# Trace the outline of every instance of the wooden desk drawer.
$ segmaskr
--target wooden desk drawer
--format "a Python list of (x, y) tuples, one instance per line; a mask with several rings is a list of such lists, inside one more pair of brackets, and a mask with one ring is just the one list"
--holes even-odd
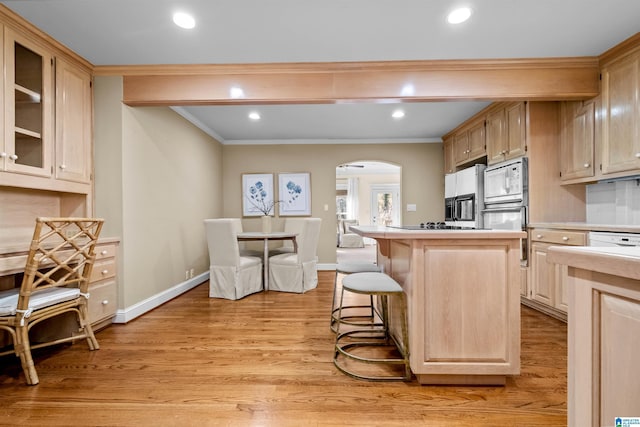
[(585, 232), (560, 230), (542, 229), (531, 229), (531, 235), (532, 241), (536, 241), (566, 245), (586, 246), (587, 242), (587, 235)]
[(116, 244), (107, 244), (103, 245), (97, 245), (95, 248), (96, 257), (96, 261), (106, 258), (111, 258), (116, 256), (117, 246)]
[(96, 285), (92, 285), (89, 289), (90, 296), (88, 302), (89, 315), (90, 319), (90, 323), (94, 323), (105, 318), (115, 315), (117, 307), (117, 285), (115, 280), (109, 280)]
[(90, 283), (95, 282), (116, 276), (116, 261), (113, 257), (102, 261), (95, 262), (93, 268), (90, 280)]

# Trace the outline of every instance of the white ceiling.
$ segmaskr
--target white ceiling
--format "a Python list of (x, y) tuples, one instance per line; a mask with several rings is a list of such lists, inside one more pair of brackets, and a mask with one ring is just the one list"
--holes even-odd
[[(467, 59), (528, 58), (582, 56), (596, 56), (640, 31), (640, 0), (326, 0), (314, 2), (299, 0), (10, 0), (2, 3), (95, 65), (191, 64)], [(484, 107), (487, 102), (402, 103), (407, 115), (396, 121), (389, 115), (399, 104), (364, 104), (183, 107), (178, 111), (225, 143), (318, 142), (433, 141)], [(469, 5), (474, 13), (467, 23), (454, 27), (445, 22), (446, 13), (457, 5)], [(196, 15), (196, 28), (189, 31), (178, 28), (171, 22), (171, 14), (179, 9)], [(249, 122), (247, 113), (258, 108), (263, 118), (258, 122)]]

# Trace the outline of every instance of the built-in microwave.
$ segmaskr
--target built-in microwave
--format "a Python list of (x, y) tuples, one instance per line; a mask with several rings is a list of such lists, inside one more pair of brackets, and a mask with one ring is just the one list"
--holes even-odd
[(527, 157), (522, 157), (517, 159), (500, 163), (486, 168), (484, 172), (484, 201), (485, 205), (500, 203), (519, 203), (522, 205), (528, 205)]

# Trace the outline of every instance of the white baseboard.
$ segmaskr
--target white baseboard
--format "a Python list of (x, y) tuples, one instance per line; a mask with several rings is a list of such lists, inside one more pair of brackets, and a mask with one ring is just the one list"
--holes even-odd
[(326, 264), (317, 264), (317, 270), (320, 271), (334, 271), (336, 268), (336, 264), (324, 263)]
[(134, 319), (176, 297), (190, 290), (209, 279), (209, 271), (206, 272), (192, 278), (162, 292), (124, 309), (117, 311), (113, 321), (115, 323), (126, 323)]

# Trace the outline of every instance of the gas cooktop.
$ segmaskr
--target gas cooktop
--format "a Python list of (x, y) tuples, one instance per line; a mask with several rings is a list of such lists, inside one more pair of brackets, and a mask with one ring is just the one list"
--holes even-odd
[(395, 226), (391, 225), (387, 227), (409, 230), (471, 230), (475, 229), (472, 227), (454, 226), (445, 224), (444, 222), (424, 222), (417, 225), (411, 225)]

